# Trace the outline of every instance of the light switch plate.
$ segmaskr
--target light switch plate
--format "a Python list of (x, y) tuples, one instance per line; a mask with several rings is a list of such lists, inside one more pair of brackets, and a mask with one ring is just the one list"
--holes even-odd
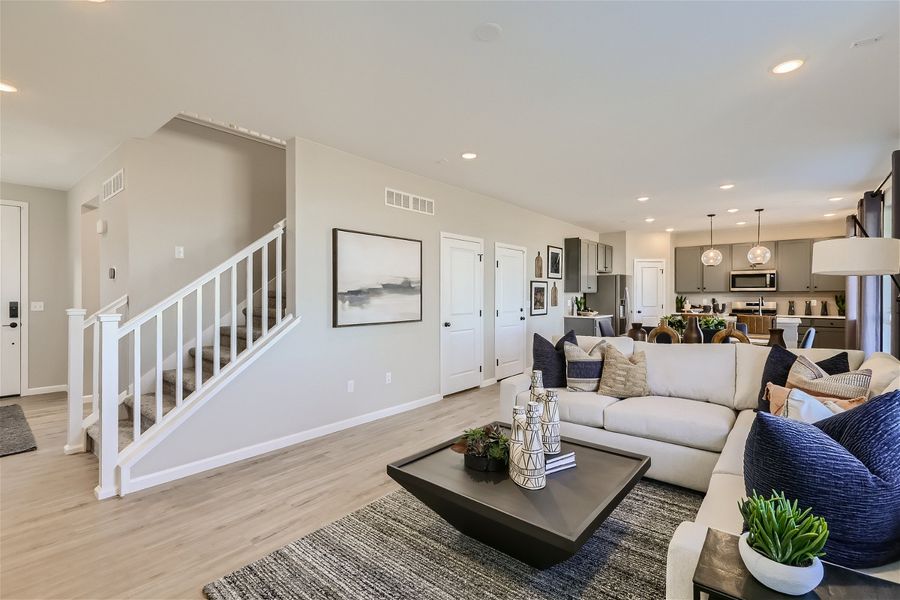
[(32, 312), (39, 312), (44, 311), (44, 302), (40, 301), (32, 301), (30, 304), (30, 308)]
[(184, 247), (182, 246), (176, 246), (175, 249), (175, 258), (178, 259), (183, 259), (184, 257)]

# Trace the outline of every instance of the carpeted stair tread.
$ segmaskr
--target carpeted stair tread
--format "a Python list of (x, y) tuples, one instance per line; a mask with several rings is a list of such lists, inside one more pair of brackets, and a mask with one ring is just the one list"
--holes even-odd
[[(182, 378), (184, 397), (196, 389), (196, 371), (193, 365), (189, 366), (185, 365)], [(175, 386), (177, 382), (177, 375), (175, 369), (163, 371), (163, 380), (166, 387), (166, 393), (173, 394)], [(204, 363), (203, 368), (203, 383), (207, 382), (213, 375), (212, 365)]]
[[(238, 346), (239, 350), (244, 346), (241, 342), (246, 341), (246, 326), (242, 325), (236, 326), (236, 335), (239, 342)], [(231, 326), (221, 326), (220, 331), (223, 344), (230, 344), (231, 330)], [(253, 333), (253, 341), (257, 340), (262, 334), (258, 327), (254, 326)]]
[[(152, 425), (156, 422), (156, 396), (154, 392), (150, 394), (143, 394), (141, 397), (141, 404), (140, 408), (142, 417), (145, 421)], [(176, 406), (174, 395), (164, 393), (162, 398), (163, 404), (163, 416)], [(124, 404), (130, 408), (133, 408), (134, 399), (132, 395), (125, 399)]]
[[(271, 322), (275, 319), (277, 315), (277, 309), (273, 306), (268, 307), (268, 316)], [(259, 312), (260, 308), (257, 306), (255, 306), (253, 312), (254, 320), (259, 319)], [(247, 312), (246, 306), (242, 311), (243, 314), (246, 318)], [(284, 313), (284, 308), (282, 308), (282, 316)]]
[[(133, 424), (131, 420), (126, 418), (118, 420), (118, 432), (119, 450), (121, 450), (133, 441)], [(98, 453), (99, 449), (100, 425), (99, 420), (87, 428), (87, 435), (94, 441), (94, 452)], [(142, 422), (142, 430), (144, 428)]]
[[(219, 356), (220, 367), (224, 366), (230, 362), (231, 362), (231, 356), (230, 339), (227, 343), (223, 342), (220, 346), (220, 358)], [(214, 347), (210, 345), (211, 346), (203, 346), (202, 353), (202, 359), (206, 362), (214, 365)], [(189, 353), (192, 358), (196, 359), (196, 348), (190, 348)], [(242, 349), (243, 344), (238, 344), (238, 353)]]
[[(269, 299), (274, 300), (276, 297), (276, 292), (274, 288), (273, 286), (273, 288), (269, 290), (268, 295)], [(282, 293), (282, 306), (284, 306), (286, 301), (286, 290), (283, 286)]]

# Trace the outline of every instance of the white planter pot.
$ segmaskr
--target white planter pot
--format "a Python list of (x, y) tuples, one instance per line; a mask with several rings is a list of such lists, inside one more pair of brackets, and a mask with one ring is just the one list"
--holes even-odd
[(750, 547), (747, 541), (750, 532), (744, 532), (739, 539), (739, 551), (744, 564), (753, 576), (764, 585), (779, 592), (790, 595), (802, 595), (814, 589), (822, 580), (824, 573), (822, 564), (819, 558), (814, 558), (812, 564), (805, 567), (801, 567), (785, 565), (772, 560)]

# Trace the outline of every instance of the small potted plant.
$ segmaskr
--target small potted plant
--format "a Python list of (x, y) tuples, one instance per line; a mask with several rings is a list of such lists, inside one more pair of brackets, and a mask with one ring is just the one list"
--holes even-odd
[(814, 589), (822, 580), (824, 571), (819, 557), (825, 555), (822, 551), (829, 534), (827, 524), (823, 518), (812, 515), (810, 507), (800, 511), (796, 500), (792, 503), (782, 494), (773, 491), (772, 496), (767, 499), (754, 493), (751, 497), (738, 503), (747, 529), (739, 538), (739, 552), (746, 567), (755, 578), (768, 587), (782, 593), (792, 595), (802, 595)]
[(675, 304), (677, 314), (684, 311), (686, 302), (687, 300), (686, 296), (682, 295), (676, 295)]
[(703, 338), (704, 343), (711, 343), (713, 337), (717, 332), (726, 328), (726, 322), (723, 318), (709, 316), (711, 317), (703, 317), (699, 319), (699, 323)]
[(464, 465), (468, 468), (478, 471), (496, 472), (507, 471), (509, 459), (509, 439), (498, 424), (494, 423), (481, 427), (465, 430), (463, 434), (451, 448), (456, 452), (464, 454)]
[(846, 295), (841, 293), (834, 296), (837, 310), (839, 316), (845, 316), (846, 308)]

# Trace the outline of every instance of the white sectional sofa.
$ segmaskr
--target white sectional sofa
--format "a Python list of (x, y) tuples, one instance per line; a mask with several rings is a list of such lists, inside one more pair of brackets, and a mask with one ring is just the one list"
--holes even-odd
[[(593, 393), (557, 389), (560, 400), (561, 433), (565, 436), (644, 454), (652, 458), (647, 477), (707, 493), (694, 521), (682, 523), (677, 529), (669, 545), (667, 567), (667, 597), (677, 599), (692, 597), (692, 578), (708, 527), (739, 535), (742, 523), (736, 502), (745, 496), (743, 472), (744, 447), (753, 420), (763, 371), (770, 348), (744, 344), (671, 345), (636, 342), (627, 337), (605, 338), (578, 336), (578, 345), (588, 352), (602, 338), (628, 355), (636, 351), (646, 352), (650, 395), (636, 398), (617, 399)], [(508, 420), (515, 404), (524, 404), (529, 400), (530, 372), (501, 381), (501, 417)], [(894, 389), (899, 384), (900, 362), (888, 355), (879, 355), (866, 362), (866, 367), (873, 369), (873, 382), (890, 382), (885, 389)], [(900, 562), (869, 572), (884, 578), (900, 582)], [(815, 349), (791, 349), (814, 360), (822, 360), (842, 350)], [(850, 369), (858, 369), (865, 359), (863, 352), (848, 350)]]

